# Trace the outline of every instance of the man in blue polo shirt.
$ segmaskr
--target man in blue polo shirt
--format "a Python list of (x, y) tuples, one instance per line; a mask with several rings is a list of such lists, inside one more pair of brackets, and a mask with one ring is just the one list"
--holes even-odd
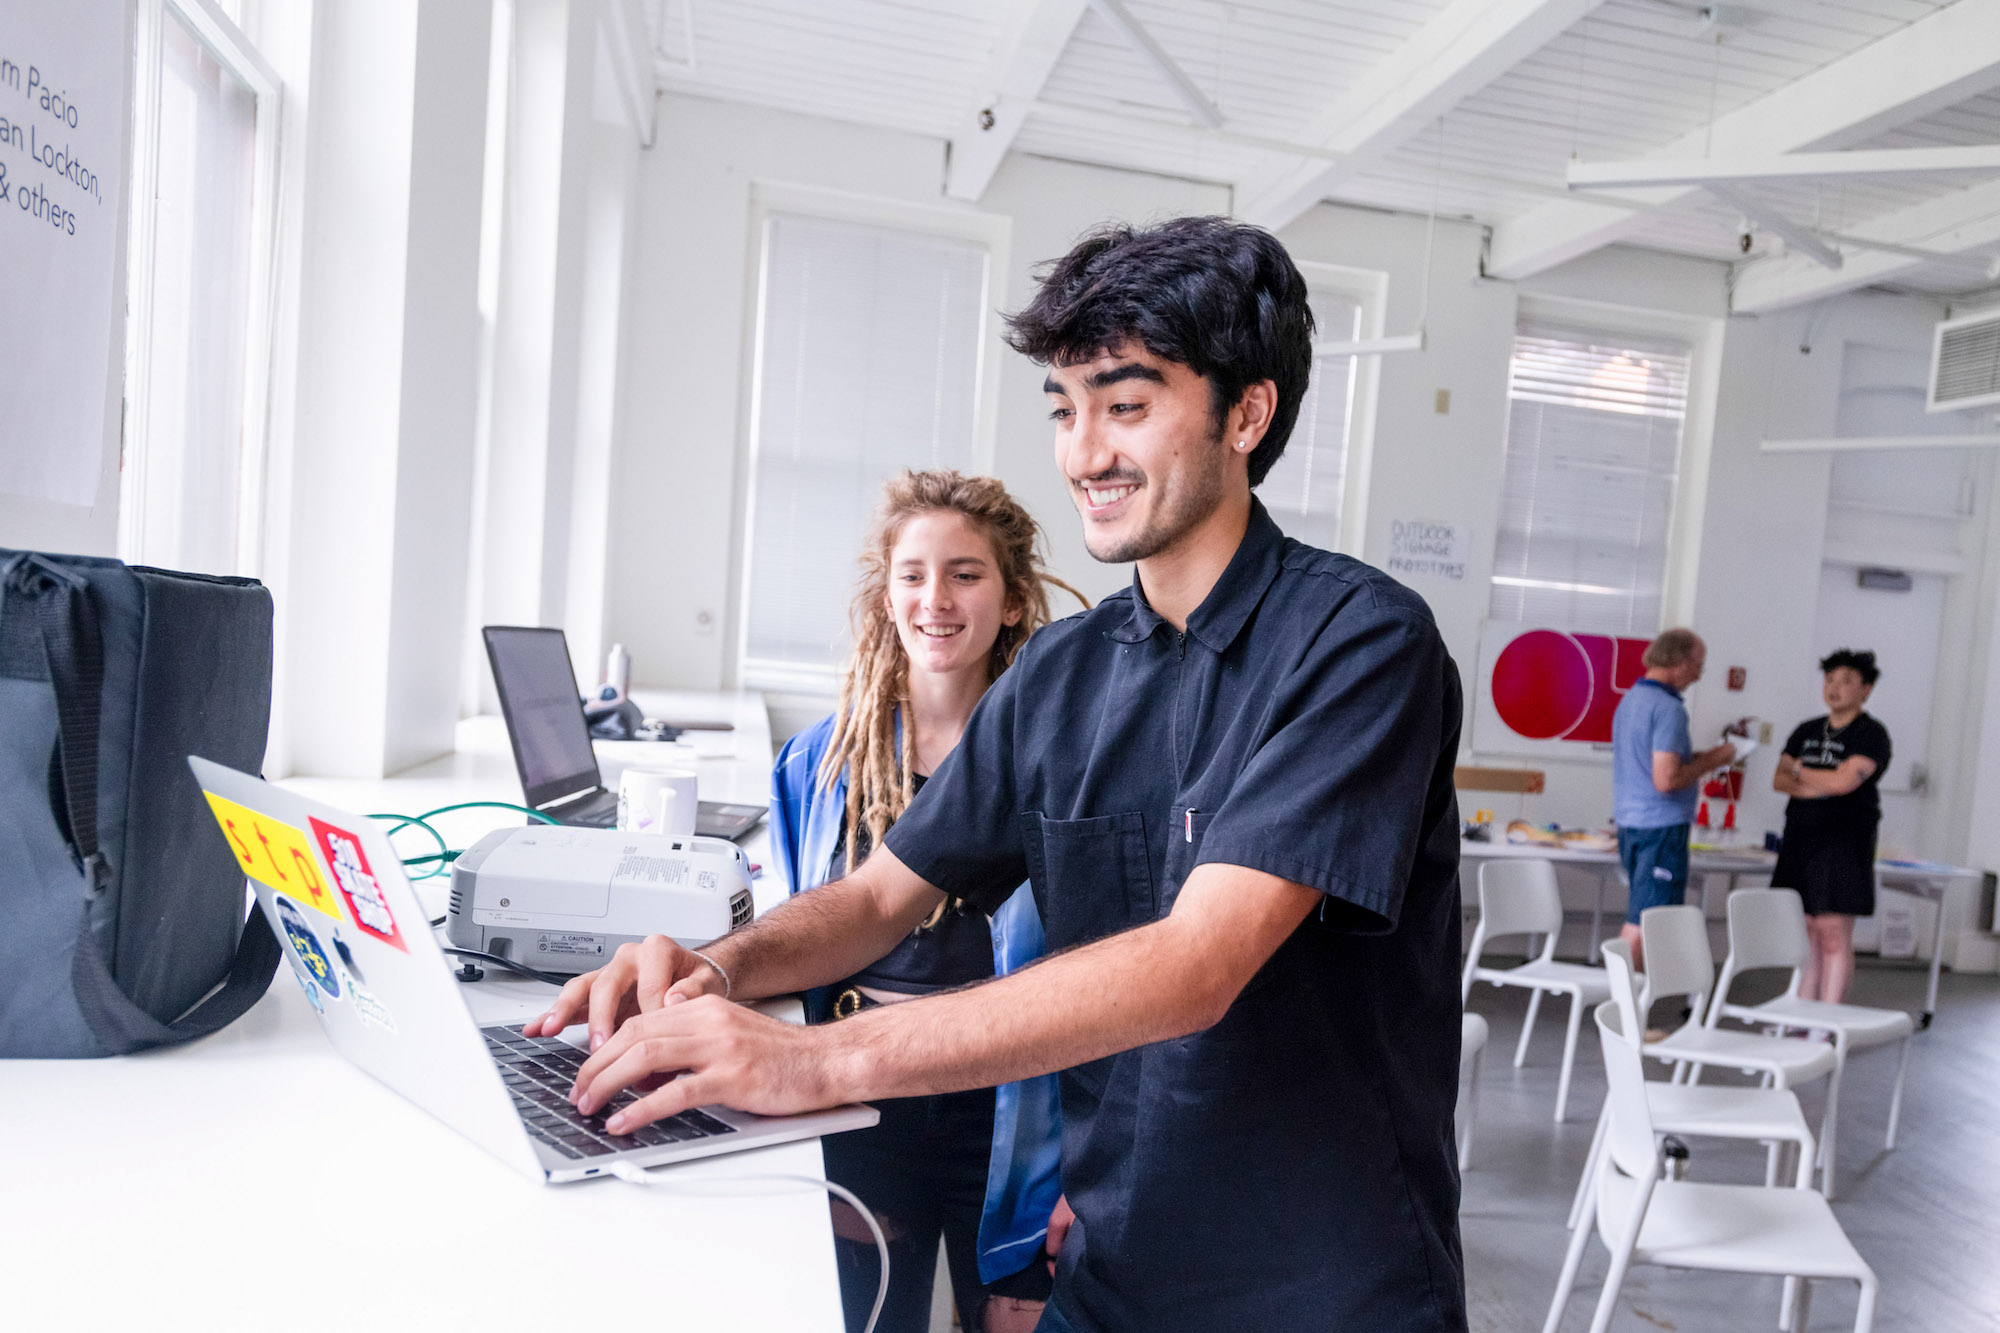
[(1629, 883), (1627, 918), (1620, 935), (1631, 947), (1634, 963), (1642, 965), (1641, 913), (1648, 908), (1683, 903), (1689, 871), (1689, 837), (1698, 799), (1696, 788), (1706, 774), (1732, 760), (1736, 748), (1727, 741), (1698, 753), (1693, 750), (1683, 692), (1703, 676), (1706, 644), (1689, 628), (1666, 629), (1650, 644), (1642, 660), (1646, 670), (1615, 709), (1612, 728), (1614, 807), (1621, 861)]
[[(681, 1075), (609, 1117), (613, 1134), (707, 1101), (776, 1114), (855, 1100), (967, 1089), (1060, 1069), (1063, 1178), (1075, 1221), (1049, 1238), (1059, 1266), (1041, 1330), (1446, 1331), (1466, 1328), (1452, 1133), (1460, 1012), (1455, 758), (1461, 711), (1459, 678), (1423, 600), (1375, 569), (1286, 538), (1251, 492), (1283, 449), (1310, 377), (1312, 327), (1302, 275), (1268, 232), (1207, 217), (1091, 235), (1052, 267), (1029, 307), (1011, 320), (1013, 345), (1046, 367), (1056, 457), (1096, 558), (1137, 563), (1132, 587), (1036, 634), (983, 698), (955, 749), (857, 871), (696, 952), (656, 937), (571, 985), (529, 1032), (555, 1032), (588, 1013), (593, 1050), (574, 1095), (586, 1114), (652, 1073)], [(722, 1001), (801, 990), (849, 975), (891, 948), (948, 893), (991, 911), (1024, 878), (1031, 879), (1052, 953), (1010, 976), (808, 1028), (786, 1026)]]

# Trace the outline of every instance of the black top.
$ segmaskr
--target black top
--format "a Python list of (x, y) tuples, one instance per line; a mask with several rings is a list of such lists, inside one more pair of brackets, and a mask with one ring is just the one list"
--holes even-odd
[(1287, 539), (1256, 503), (1244, 541), (1183, 635), (1148, 607), (1138, 585), (1036, 634), (979, 705), (959, 743), (885, 841), (925, 881), (990, 911), (1030, 876), (1052, 952), (1164, 917), (1193, 868), (1208, 861), (1255, 868), (1318, 890), (1325, 898), (1210, 1030), (1093, 1061), (1062, 1074), (1063, 1183), (1078, 1220), (1061, 1251), (1054, 1306), (1076, 1329), (1459, 1331), (1466, 1322), (1452, 1129), (1460, 1033), (1458, 831), (1453, 772), (1461, 710), (1460, 681), (1423, 600), (1376, 569)]
[(1880, 816), (1879, 784), (1891, 760), (1891, 740), (1885, 726), (1864, 711), (1844, 728), (1833, 728), (1828, 715), (1802, 722), (1785, 742), (1784, 753), (1799, 758), (1803, 767), (1820, 770), (1836, 770), (1846, 758), (1859, 755), (1873, 759), (1877, 768), (1854, 791), (1840, 796), (1790, 799), (1786, 812), (1786, 837), (1801, 833), (1808, 836), (1847, 833), (1872, 837)]
[[(985, 914), (954, 898), (906, 937), (890, 952), (841, 985), (862, 985), (900, 993), (925, 994), (994, 976), (991, 927)], [(847, 825), (845, 815), (827, 877), (829, 881), (847, 874), (845, 848)], [(865, 860), (872, 848), (872, 839), (865, 825), (856, 834), (856, 865)], [(913, 796), (922, 790), (928, 778), (916, 773), (912, 777)]]

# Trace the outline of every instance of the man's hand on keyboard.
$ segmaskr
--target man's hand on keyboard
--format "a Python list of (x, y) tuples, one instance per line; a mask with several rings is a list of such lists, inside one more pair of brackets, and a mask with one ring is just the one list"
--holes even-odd
[(575, 977), (563, 987), (551, 1009), (523, 1026), (528, 1037), (554, 1036), (587, 1017), (590, 1049), (597, 1052), (628, 1019), (710, 993), (720, 995), (724, 984), (716, 971), (699, 957), (662, 935), (654, 935), (637, 944), (622, 944), (605, 967)]
[(618, 1134), (701, 1105), (720, 1104), (756, 1114), (785, 1115), (833, 1104), (824, 1085), (824, 1029), (788, 1024), (726, 1001), (717, 993), (654, 1009), (621, 1023), (612, 1037), (580, 1068), (571, 1101), (585, 1115), (598, 1111), (620, 1092), (658, 1074), (680, 1075), (616, 1112), (607, 1122), (608, 1132)]

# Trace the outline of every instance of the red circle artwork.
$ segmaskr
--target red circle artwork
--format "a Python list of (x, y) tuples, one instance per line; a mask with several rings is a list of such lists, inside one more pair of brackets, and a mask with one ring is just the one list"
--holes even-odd
[(1572, 636), (1549, 630), (1537, 630), (1522, 634), (1507, 645), (1495, 662), (1492, 678), (1492, 698), (1500, 717), (1516, 734), (1533, 739), (1550, 739), (1565, 736), (1582, 721), (1591, 704), (1594, 684), (1592, 666), (1581, 645)]

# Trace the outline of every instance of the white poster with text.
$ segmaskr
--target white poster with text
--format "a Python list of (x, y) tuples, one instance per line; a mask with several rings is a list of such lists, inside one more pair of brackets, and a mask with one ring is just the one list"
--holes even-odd
[(124, 0), (10, 0), (0, 8), (0, 313), (0, 493), (81, 506), (94, 503), (106, 440), (107, 379), (119, 340), (113, 301), (123, 200), (129, 53)]

